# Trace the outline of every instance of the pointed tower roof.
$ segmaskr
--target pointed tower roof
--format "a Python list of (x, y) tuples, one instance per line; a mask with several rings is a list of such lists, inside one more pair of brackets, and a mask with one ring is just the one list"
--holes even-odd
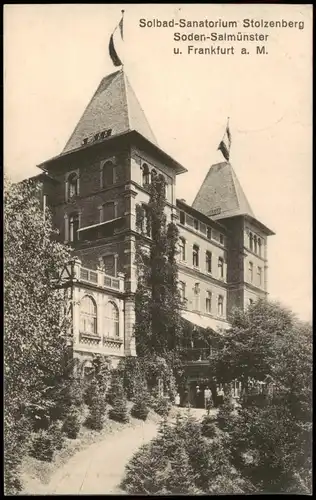
[(74, 131), (67, 143), (62, 153), (63, 154), (81, 147), (83, 143), (84, 139), (92, 137), (96, 134), (107, 130), (111, 130), (111, 137), (131, 131), (135, 131), (139, 133), (155, 145), (158, 146), (157, 141), (152, 131), (140, 104), (133, 90), (125, 73), (123, 68), (103, 78), (99, 86), (85, 110)]
[[(254, 214), (235, 173), (230, 163), (226, 162), (222, 162), (211, 166), (199, 191), (192, 205), (196, 209), (205, 214), (215, 219), (221, 219), (238, 215), (247, 215), (255, 219)], [(219, 215), (213, 216), (211, 212), (215, 212), (220, 210)]]

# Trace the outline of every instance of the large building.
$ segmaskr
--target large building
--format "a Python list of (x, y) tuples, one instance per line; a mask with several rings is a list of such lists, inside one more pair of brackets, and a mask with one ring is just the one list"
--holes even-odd
[(183, 316), (193, 324), (214, 329), (229, 327), (230, 314), (235, 306), (244, 308), (257, 298), (267, 296), (267, 236), (275, 234), (255, 217), (231, 164), (227, 161), (212, 165), (191, 207), (176, 195), (176, 175), (185, 175), (186, 169), (160, 148), (123, 68), (103, 78), (61, 154), (38, 165), (43, 172), (38, 176), (43, 185), (43, 203), (52, 210), (54, 224), (59, 230), (60, 240), (71, 245), (77, 259), (73, 267), (73, 345), (76, 356), (88, 367), (92, 353), (101, 353), (117, 361), (122, 357), (135, 353), (133, 331), (135, 319), (134, 298), (137, 284), (135, 254), (137, 233), (136, 216), (139, 207), (145, 209), (149, 199), (149, 188), (153, 172), (163, 176), (166, 182), (166, 221), (176, 221), (179, 228), (179, 284), (184, 304)]

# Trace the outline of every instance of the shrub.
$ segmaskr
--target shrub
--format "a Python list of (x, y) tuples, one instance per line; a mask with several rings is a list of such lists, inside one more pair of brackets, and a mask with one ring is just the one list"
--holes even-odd
[(126, 399), (124, 395), (119, 395), (114, 399), (113, 403), (113, 407), (110, 409), (109, 414), (109, 418), (116, 421), (126, 423), (129, 421), (129, 418)]
[(142, 420), (146, 421), (149, 411), (149, 409), (147, 403), (146, 398), (138, 398), (136, 402), (134, 404), (131, 411), (131, 415), (136, 418)]
[(141, 447), (134, 455), (126, 468), (126, 473), (121, 485), (122, 488), (129, 494), (150, 494), (157, 495), (165, 493), (165, 472), (168, 462), (167, 456), (163, 454), (163, 450), (155, 440), (154, 441)]
[(206, 415), (203, 419), (201, 425), (201, 431), (203, 436), (210, 438), (214, 438), (216, 434), (216, 430), (215, 421), (214, 417), (210, 416), (211, 415)]
[(52, 443), (55, 450), (61, 450), (63, 446), (64, 440), (64, 436), (59, 422), (55, 422), (49, 427), (48, 432), (52, 439)]
[(84, 423), (85, 426), (93, 430), (100, 431), (102, 430), (104, 421), (106, 406), (105, 399), (105, 395), (100, 391), (99, 387), (95, 381), (91, 386), (91, 392), (89, 400), (89, 413)]
[(168, 415), (170, 411), (171, 407), (171, 404), (167, 397), (159, 396), (156, 398), (152, 397), (150, 403), (150, 405), (157, 414), (163, 417)]
[(22, 485), (20, 479), (20, 468), (23, 455), (27, 447), (26, 444), (26, 435), (28, 435), (30, 430), (29, 422), (24, 418), (20, 418), (19, 420), (15, 420), (12, 416), (8, 408), (5, 408), (4, 429), (4, 481), (5, 495), (17, 495), (22, 489)]
[(217, 414), (217, 424), (220, 429), (224, 432), (229, 432), (232, 427), (232, 421), (234, 417), (234, 408), (233, 404), (228, 400), (230, 399), (225, 399), (223, 404), (221, 405)]
[(68, 438), (72, 439), (76, 439), (80, 429), (80, 424), (79, 413), (75, 406), (71, 407), (69, 412), (64, 422), (62, 427), (62, 431), (66, 434)]
[(54, 447), (55, 442), (54, 440), (54, 436), (46, 430), (40, 429), (33, 437), (30, 446), (29, 450), (29, 454), (33, 457), (39, 460), (44, 461), (51, 462), (53, 458), (55, 448)]

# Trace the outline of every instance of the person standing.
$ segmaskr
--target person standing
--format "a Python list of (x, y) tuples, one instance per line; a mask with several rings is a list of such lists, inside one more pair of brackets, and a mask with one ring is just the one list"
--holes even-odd
[(175, 402), (176, 406), (178, 406), (179, 408), (180, 404), (180, 395), (178, 392), (175, 397)]
[(211, 391), (208, 386), (207, 386), (204, 392), (205, 409), (209, 409), (211, 402)]

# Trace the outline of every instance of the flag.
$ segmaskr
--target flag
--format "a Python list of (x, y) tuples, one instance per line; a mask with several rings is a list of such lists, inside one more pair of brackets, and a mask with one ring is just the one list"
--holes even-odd
[(229, 121), (227, 121), (227, 124), (225, 132), (223, 138), (220, 143), (218, 147), (218, 150), (220, 150), (227, 162), (228, 160), (229, 162), (231, 143), (231, 135), (229, 127)]
[(123, 64), (121, 60), (116, 51), (114, 41), (114, 35), (117, 29), (118, 28), (119, 28), (122, 40), (123, 40), (123, 15), (124, 11), (122, 11), (122, 17), (119, 23), (116, 27), (111, 35), (109, 45), (109, 54), (114, 65), (115, 66), (122, 66)]

